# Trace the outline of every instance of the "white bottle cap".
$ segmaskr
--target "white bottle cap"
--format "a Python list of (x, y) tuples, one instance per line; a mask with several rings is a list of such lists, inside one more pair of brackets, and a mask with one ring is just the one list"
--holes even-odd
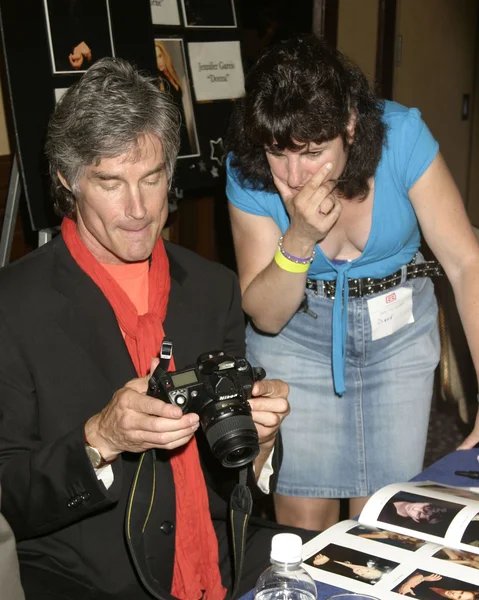
[(290, 533), (280, 533), (282, 534), (277, 534), (272, 538), (270, 558), (276, 562), (285, 563), (296, 563), (301, 562), (302, 558), (301, 549), (302, 551), (302, 540), (299, 535)]

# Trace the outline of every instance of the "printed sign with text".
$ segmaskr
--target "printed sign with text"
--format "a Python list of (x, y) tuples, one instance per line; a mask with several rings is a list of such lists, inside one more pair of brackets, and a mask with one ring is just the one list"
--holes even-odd
[(190, 63), (196, 100), (197, 102), (238, 98), (244, 95), (244, 73), (241, 59), (240, 44), (237, 40), (227, 42), (188, 43), (188, 47)]

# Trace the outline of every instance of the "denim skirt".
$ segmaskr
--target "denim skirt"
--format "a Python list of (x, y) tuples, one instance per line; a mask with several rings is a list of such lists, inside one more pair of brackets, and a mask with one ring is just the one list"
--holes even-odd
[(262, 335), (251, 327), (247, 328), (247, 355), (252, 364), (264, 366), (268, 378), (281, 378), (289, 384), (291, 412), (281, 426), (284, 448), (284, 456), (276, 492), (282, 495), (325, 498), (345, 498), (367, 496), (389, 483), (407, 481), (422, 470), (427, 433), (435, 369), (439, 361), (440, 345), (437, 321), (437, 305), (431, 280), (426, 278), (405, 281), (402, 286), (412, 288), (414, 322), (406, 325), (391, 335), (373, 341), (367, 301), (371, 296), (349, 299), (345, 374), (346, 392), (340, 398), (334, 392), (332, 376), (332, 317), (333, 301), (321, 294), (307, 290), (310, 310), (317, 314), (317, 319), (305, 313), (297, 313), (277, 336)]

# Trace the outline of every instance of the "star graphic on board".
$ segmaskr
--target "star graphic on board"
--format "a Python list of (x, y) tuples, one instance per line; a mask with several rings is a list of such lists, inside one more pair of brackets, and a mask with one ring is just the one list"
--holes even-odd
[(217, 161), (220, 166), (224, 165), (223, 164), (223, 157), (224, 151), (223, 140), (221, 137), (216, 140), (209, 140), (210, 148), (211, 150), (210, 155), (210, 159)]
[(200, 160), (198, 164), (199, 166), (200, 172), (206, 172), (207, 170), (205, 162), (202, 160)]
[(219, 175), (218, 168), (214, 165), (213, 165), (210, 172), (213, 178), (215, 178), (219, 177)]

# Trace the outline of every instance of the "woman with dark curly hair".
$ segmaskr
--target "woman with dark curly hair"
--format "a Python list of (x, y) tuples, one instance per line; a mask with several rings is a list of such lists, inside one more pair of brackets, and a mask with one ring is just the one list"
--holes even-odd
[(340, 498), (350, 498), (350, 516), (357, 515), (371, 493), (389, 483), (407, 480), (422, 469), (434, 374), (439, 357), (437, 308), (431, 276), (443, 272), (435, 261), (425, 262), (419, 250), (421, 229), (452, 283), (477, 369), (479, 362), (479, 320), (476, 300), (479, 296), (479, 247), (469, 223), (458, 190), (419, 111), (376, 98), (362, 72), (343, 55), (313, 36), (299, 36), (266, 49), (245, 79), (246, 96), (237, 102), (228, 135), (228, 197), (245, 313), (251, 318), (247, 333), (248, 359), (263, 366), (271, 377), (280, 376), (290, 384), (291, 415), (283, 423), (284, 458), (274, 501), (278, 522), (320, 530), (338, 521)]

